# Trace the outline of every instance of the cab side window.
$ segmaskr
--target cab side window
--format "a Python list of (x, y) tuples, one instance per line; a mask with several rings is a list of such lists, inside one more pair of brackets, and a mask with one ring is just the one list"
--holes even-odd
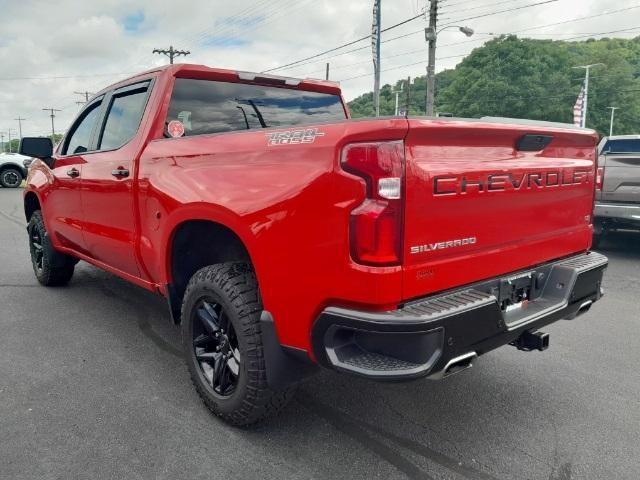
[(113, 150), (121, 147), (131, 140), (138, 130), (145, 108), (147, 99), (148, 83), (146, 83), (137, 88), (129, 89), (121, 93), (115, 93), (112, 98), (106, 121), (98, 147), (99, 150)]
[(72, 127), (63, 147), (61, 155), (70, 155), (81, 154), (90, 150), (90, 145), (92, 134), (100, 113), (100, 108), (102, 100), (93, 103), (84, 111), (76, 122)]

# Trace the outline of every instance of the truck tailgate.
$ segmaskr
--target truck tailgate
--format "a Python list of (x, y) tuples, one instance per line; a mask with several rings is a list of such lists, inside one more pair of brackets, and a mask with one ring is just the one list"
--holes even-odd
[(610, 154), (600, 157), (600, 166), (604, 168), (604, 178), (602, 190), (597, 200), (602, 200), (603, 202), (640, 203), (640, 154)]
[[(516, 271), (589, 249), (591, 240), (597, 133), (590, 130), (529, 125), (450, 120), (411, 119), (405, 143), (406, 167), (406, 198), (404, 221), (403, 298), (408, 299)], [(533, 147), (516, 146), (525, 137), (534, 143)], [(535, 147), (536, 142), (548, 142), (546, 146)]]

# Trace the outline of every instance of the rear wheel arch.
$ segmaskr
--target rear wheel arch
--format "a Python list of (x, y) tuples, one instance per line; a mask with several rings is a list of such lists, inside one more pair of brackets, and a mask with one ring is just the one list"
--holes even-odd
[(174, 323), (180, 323), (180, 310), (186, 288), (192, 276), (203, 267), (228, 262), (241, 262), (253, 264), (247, 245), (236, 232), (224, 224), (210, 220), (200, 219), (183, 221), (174, 227), (170, 236), (166, 250), (167, 288), (167, 294)]
[(38, 210), (41, 210), (41, 206), (40, 201), (37, 195), (33, 192), (26, 192), (24, 199), (24, 209), (25, 213), (26, 221), (29, 222), (34, 212)]

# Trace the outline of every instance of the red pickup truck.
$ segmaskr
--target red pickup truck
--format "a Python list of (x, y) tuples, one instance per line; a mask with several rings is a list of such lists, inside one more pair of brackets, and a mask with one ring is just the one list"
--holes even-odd
[(508, 343), (522, 350), (545, 350), (550, 338), (538, 329), (559, 319), (577, 317), (601, 297), (601, 281), (608, 259), (590, 251), (597, 137), (594, 131), (540, 122), (401, 117), (351, 120), (337, 84), (209, 68), (195, 65), (173, 65), (140, 74), (100, 91), (82, 110), (55, 151), (47, 138), (23, 138), (21, 152), (38, 158), (29, 172), (24, 201), (32, 263), (37, 279), (46, 286), (68, 283), (79, 260), (84, 260), (167, 298), (173, 321), (181, 326), (186, 360), (194, 385), (209, 409), (233, 424), (251, 424), (285, 405), (299, 381), (315, 371), (317, 366), (378, 380), (442, 378), (470, 367), (477, 356)]

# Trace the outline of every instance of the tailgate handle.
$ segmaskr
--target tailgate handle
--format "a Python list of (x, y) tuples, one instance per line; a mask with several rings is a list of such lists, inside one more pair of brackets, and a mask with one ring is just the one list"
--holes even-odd
[(552, 142), (553, 136), (548, 135), (530, 134), (526, 134), (519, 138), (516, 144), (516, 149), (519, 151), (538, 151), (542, 150)]

